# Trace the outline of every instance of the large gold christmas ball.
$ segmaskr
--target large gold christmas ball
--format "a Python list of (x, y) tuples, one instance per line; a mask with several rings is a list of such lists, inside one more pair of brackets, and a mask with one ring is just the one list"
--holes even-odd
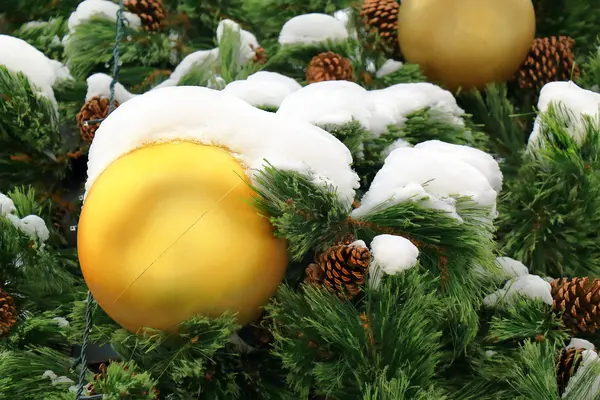
[(141, 147), (113, 162), (92, 185), (83, 206), (78, 230), (78, 254), (85, 280), (101, 308), (120, 325), (133, 332), (147, 327), (175, 332), (179, 324), (195, 315), (218, 316), (227, 311), (238, 313), (238, 323), (245, 324), (259, 316), (260, 309), (274, 294), (283, 277), (287, 263), (286, 243), (273, 237), (271, 224), (250, 203), (253, 193), (245, 180), (245, 170), (226, 149), (189, 142), (170, 142)]
[(481, 88), (489, 83), (505, 81), (513, 76), (524, 60), (533, 42), (535, 33), (535, 13), (531, 0), (403, 0), (399, 11), (398, 22), (398, 31), (400, 48), (407, 62), (419, 64), (428, 79), (441, 83), (451, 90), (461, 89)]

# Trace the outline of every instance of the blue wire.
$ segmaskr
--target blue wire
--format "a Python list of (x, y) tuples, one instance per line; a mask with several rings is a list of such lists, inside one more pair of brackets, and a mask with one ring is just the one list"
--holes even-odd
[[(86, 353), (89, 342), (89, 338), (92, 328), (92, 323), (94, 300), (92, 293), (88, 291), (85, 320), (85, 329), (83, 335), (81, 351), (80, 355), (75, 364), (75, 367), (80, 364), (80, 370), (78, 382), (78, 387), (76, 395), (76, 400), (98, 400), (103, 398), (103, 395), (83, 396), (85, 381), (85, 377), (87, 370), (87, 360)], [(115, 109), (115, 88), (118, 81), (118, 77), (120, 69), (119, 44), (123, 37), (124, 33), (123, 12), (124, 14), (124, 0), (119, 0), (119, 8), (117, 12), (116, 31), (116, 35), (112, 58), (113, 62), (113, 78), (110, 85), (109, 114)]]

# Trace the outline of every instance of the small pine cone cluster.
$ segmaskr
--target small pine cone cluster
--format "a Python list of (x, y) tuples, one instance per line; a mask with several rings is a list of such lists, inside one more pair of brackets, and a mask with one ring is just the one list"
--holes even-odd
[(255, 51), (255, 55), (252, 62), (263, 65), (266, 64), (267, 60), (267, 56), (263, 47), (258, 47)]
[(568, 81), (579, 76), (580, 72), (578, 67), (574, 61), (574, 54), (572, 49), (575, 43), (572, 38), (564, 36), (535, 39), (530, 51), (518, 74), (518, 84), (521, 89), (532, 90), (537, 93), (546, 83), (557, 81)]
[(576, 373), (582, 362), (582, 355), (583, 349), (567, 348), (562, 351), (556, 365), (557, 383), (560, 395), (562, 396), (566, 389), (570, 379)]
[[(91, 143), (100, 124), (99, 122), (86, 124), (87, 121), (92, 121), (101, 120), (107, 117), (109, 110), (109, 100), (110, 99), (96, 96), (88, 100), (81, 108), (77, 116), (77, 122), (81, 138), (86, 143)], [(114, 101), (115, 108), (118, 107), (118, 102)]]
[(360, 16), (365, 26), (372, 32), (377, 34), (393, 54), (399, 54), (399, 48), (397, 32), (398, 16), (400, 5), (396, 0), (365, 0), (360, 11)]
[(317, 263), (309, 265), (306, 269), (305, 283), (313, 284), (319, 286), (323, 286), (343, 300), (350, 300), (361, 292), (371, 260), (371, 255), (369, 250), (365, 247), (349, 244), (343, 244), (330, 247), (327, 251), (318, 256)]
[(125, 0), (124, 4), (127, 9), (131, 12), (138, 15), (140, 18), (144, 29), (149, 32), (156, 31), (160, 28), (166, 16), (166, 10), (163, 4), (162, 0)]
[(573, 334), (582, 333), (595, 333), (600, 327), (600, 279), (589, 280), (586, 276), (585, 278), (564, 278), (555, 280), (551, 283), (553, 302), (553, 306), (556, 311), (562, 314), (562, 318), (566, 327), (571, 330)]
[(6, 291), (0, 288), (0, 337), (7, 334), (15, 323), (17, 322), (18, 312), (13, 299)]
[(344, 80), (353, 81), (353, 69), (350, 60), (336, 53), (329, 51), (330, 52), (321, 53), (312, 58), (307, 68), (306, 77), (308, 84), (325, 81), (340, 80)]

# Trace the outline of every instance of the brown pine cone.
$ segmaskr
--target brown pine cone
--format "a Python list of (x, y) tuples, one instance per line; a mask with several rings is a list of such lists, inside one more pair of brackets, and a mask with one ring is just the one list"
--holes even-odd
[(600, 326), (600, 311), (599, 307), (600, 301), (600, 279), (595, 279), (591, 281), (586, 277), (584, 278), (564, 278), (555, 280), (551, 283), (553, 300), (553, 306), (556, 311), (562, 313), (562, 319), (566, 327), (571, 330), (573, 334), (582, 333), (594, 333)]
[(330, 51), (325, 53), (321, 53), (312, 58), (307, 68), (306, 77), (308, 84), (325, 81), (340, 80), (353, 80), (353, 69), (349, 59)]
[(372, 33), (376, 33), (381, 39), (387, 48), (389, 54), (394, 55), (400, 55), (397, 30), (398, 18), (398, 14), (400, 6), (396, 0), (365, 0), (360, 11), (360, 16), (364, 24)]
[(15, 323), (17, 322), (18, 312), (13, 299), (7, 292), (0, 288), (0, 336), (7, 334)]
[(564, 36), (554, 37), (541, 38), (535, 39), (530, 51), (524, 63), (518, 73), (518, 82), (520, 89), (534, 90), (537, 94), (546, 83), (557, 81), (567, 81), (579, 76), (580, 72), (579, 68), (574, 61), (574, 54), (572, 48), (576, 42), (572, 38)]
[(143, 26), (146, 31), (157, 31), (161, 26), (166, 16), (166, 10), (163, 4), (162, 0), (125, 0), (124, 4), (127, 9), (131, 12), (138, 15), (140, 17)]
[[(109, 109), (109, 99), (96, 96), (87, 101), (80, 110), (77, 116), (77, 121), (80, 134), (82, 140), (87, 143), (91, 143), (100, 124), (99, 122), (86, 125), (86, 121), (102, 120), (107, 117)], [(118, 102), (115, 100), (114, 104), (116, 109), (118, 106)]]
[(355, 245), (350, 245), (342, 244), (333, 246), (323, 253), (318, 258), (318, 264), (311, 264), (307, 269), (307, 277), (306, 281), (314, 284), (323, 286), (343, 300), (349, 300), (360, 293), (365, 282), (365, 275), (367, 274), (371, 259), (371, 254), (367, 248)]
[(560, 396), (562, 396), (566, 388), (571, 377), (576, 373), (582, 362), (582, 355), (583, 349), (569, 348), (562, 351), (556, 365), (557, 382)]
[(255, 55), (253, 59), (254, 62), (258, 64), (265, 64), (267, 61), (267, 56), (263, 47), (258, 47), (255, 51)]

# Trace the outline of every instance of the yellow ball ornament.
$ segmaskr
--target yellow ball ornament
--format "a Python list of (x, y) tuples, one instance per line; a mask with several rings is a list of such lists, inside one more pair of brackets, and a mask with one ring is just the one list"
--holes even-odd
[(126, 329), (135, 332), (146, 327), (175, 332), (179, 324), (194, 315), (218, 316), (227, 311), (238, 313), (238, 322), (244, 325), (259, 316), (260, 309), (274, 294), (283, 278), (287, 262), (286, 242), (274, 238), (270, 222), (259, 214), (249, 202), (253, 194), (245, 181), (245, 169), (226, 149), (191, 142), (174, 141), (144, 146), (120, 157), (107, 167), (90, 188), (81, 213), (78, 235), (78, 253), (85, 280), (98, 303), (107, 314)]
[(504, 81), (512, 77), (524, 60), (534, 39), (535, 31), (535, 13), (531, 0), (403, 0), (399, 11), (398, 22), (398, 33), (400, 49), (408, 62), (420, 65), (424, 73), (430, 79), (441, 83), (452, 90), (461, 89), (481, 88), (489, 83)]

